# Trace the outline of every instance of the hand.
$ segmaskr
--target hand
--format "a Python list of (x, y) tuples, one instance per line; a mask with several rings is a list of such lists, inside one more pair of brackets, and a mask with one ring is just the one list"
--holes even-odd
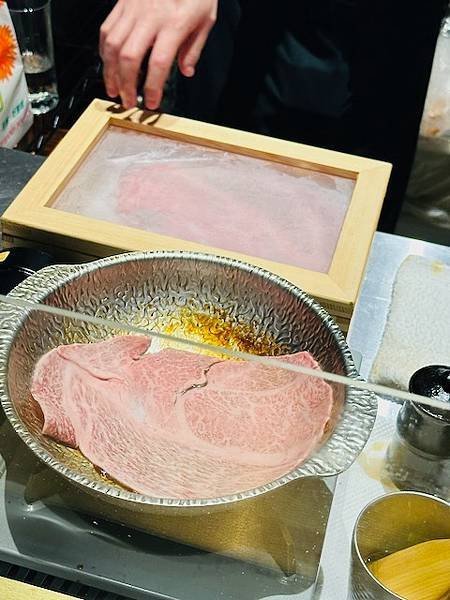
[(210, 31), (216, 20), (218, 0), (118, 0), (116, 5), (100, 28), (100, 54), (104, 63), (104, 77), (107, 93), (111, 98), (120, 95), (125, 108), (133, 108), (137, 103), (136, 90), (139, 70), (146, 53), (152, 47), (144, 89), (145, 97), (145, 105), (150, 109), (157, 109), (162, 99), (163, 88), (174, 61), (178, 56), (178, 64), (183, 75), (190, 77), (194, 75), (195, 68)]

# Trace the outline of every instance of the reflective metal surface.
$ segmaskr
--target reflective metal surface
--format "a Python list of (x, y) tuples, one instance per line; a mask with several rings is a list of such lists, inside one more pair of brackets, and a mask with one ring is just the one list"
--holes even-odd
[[(160, 331), (168, 331), (180, 318), (181, 312), (215, 315), (222, 310), (237, 324), (252, 327), (254, 340), (267, 339), (272, 354), (308, 350), (314, 355), (323, 369), (354, 378), (358, 376), (342, 333), (325, 311), (298, 288), (268, 272), (233, 260), (192, 253), (134, 253), (107, 258), (86, 265), (50, 267), (29, 278), (11, 293), (15, 297), (49, 304)], [(42, 415), (29, 393), (29, 383), (37, 359), (48, 350), (62, 343), (95, 341), (115, 333), (78, 321), (4, 305), (0, 308), (0, 395), (5, 412), (13, 427), (33, 452), (47, 464), (78, 485), (124, 506), (132, 504), (182, 508), (209, 507), (257, 496), (299, 478), (313, 475), (326, 476), (336, 474), (348, 468), (362, 450), (372, 428), (376, 412), (376, 401), (370, 393), (334, 385), (334, 405), (327, 439), (307, 461), (284, 477), (251, 490), (225, 497), (205, 500), (177, 500), (147, 497), (127, 491), (114, 482), (107, 482), (81, 454), (42, 436)]]
[[(339, 477), (330, 517), (321, 563), (324, 570), (324, 585), (318, 597), (322, 600), (341, 600), (346, 597), (348, 589), (348, 570), (351, 559), (351, 536), (354, 525), (360, 511), (371, 500), (393, 489), (385, 485), (377, 471), (381, 469), (388, 446), (395, 434), (395, 424), (400, 404), (388, 399), (380, 398), (376, 422), (369, 441), (362, 453), (349, 469)], [(381, 341), (391, 300), (392, 287), (398, 268), (406, 257), (412, 254), (423, 256), (450, 264), (450, 248), (408, 238), (376, 232), (361, 289), (352, 319), (348, 339), (351, 349), (362, 352), (361, 375), (367, 379)]]
[(311, 477), (296, 480), (271, 493), (263, 494), (245, 502), (228, 504), (220, 511), (191, 511), (188, 517), (177, 515), (174, 509), (166, 514), (148, 514), (149, 506), (137, 511), (130, 502), (127, 510), (87, 493), (47, 466), (24, 445), (5, 417), (0, 417), (0, 464), (4, 459), (6, 472), (0, 478), (0, 559), (120, 594), (131, 600), (175, 599), (180, 600), (259, 600), (287, 595), (304, 600), (311, 600), (336, 478), (319, 479)]
[(373, 576), (367, 565), (368, 561), (375, 560), (426, 541), (450, 537), (450, 505), (443, 501), (424, 494), (413, 492), (399, 492), (376, 499), (363, 509), (355, 525), (352, 543), (351, 593), (349, 597), (353, 600), (401, 600), (400, 596), (390, 591)]

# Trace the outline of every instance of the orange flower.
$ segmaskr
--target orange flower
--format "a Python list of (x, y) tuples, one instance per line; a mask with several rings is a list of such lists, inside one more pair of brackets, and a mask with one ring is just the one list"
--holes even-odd
[(0, 25), (0, 81), (11, 77), (13, 72), (13, 68), (16, 58), (16, 42), (12, 31), (10, 27), (6, 25)]

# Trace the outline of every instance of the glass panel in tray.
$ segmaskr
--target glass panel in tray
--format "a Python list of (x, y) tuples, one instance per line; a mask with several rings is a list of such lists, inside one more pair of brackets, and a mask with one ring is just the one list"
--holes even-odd
[(329, 270), (354, 187), (354, 180), (251, 157), (111, 126), (92, 150), (51, 206), (56, 209), (226, 250), (320, 272)]

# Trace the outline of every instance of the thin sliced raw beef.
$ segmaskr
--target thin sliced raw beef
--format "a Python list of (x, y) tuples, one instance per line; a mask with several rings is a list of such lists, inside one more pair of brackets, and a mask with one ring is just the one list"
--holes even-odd
[(354, 179), (314, 171), (280, 163), (157, 136), (111, 127), (105, 133), (55, 200), (54, 207), (60, 210), (221, 249), (325, 273), (329, 271), (355, 185)]
[(58, 349), (54, 349), (43, 356), (36, 365), (31, 386), (31, 391), (34, 398), (39, 404), (44, 416), (43, 433), (59, 441), (72, 447), (77, 447), (76, 435), (73, 425), (66, 412), (67, 404), (65, 397), (67, 391), (70, 387), (70, 374), (63, 368), (64, 364), (59, 354)]
[(119, 336), (111, 340), (94, 344), (75, 344), (59, 347), (45, 354), (38, 362), (35, 368), (31, 389), (31, 393), (40, 406), (44, 416), (43, 433), (58, 440), (72, 447), (77, 447), (76, 435), (71, 420), (67, 414), (70, 404), (67, 396), (70, 392), (72, 363), (65, 359), (69, 359), (74, 363), (102, 379), (119, 377), (123, 369), (131, 365), (132, 361), (144, 353), (150, 345), (150, 339), (142, 336)]
[[(325, 401), (331, 391), (326, 382), (297, 373), (256, 363), (224, 361), (212, 366), (209, 373), (207, 389), (193, 389), (186, 397), (183, 407), (185, 415), (186, 429), (192, 436), (238, 457), (245, 454), (250, 462), (257, 464), (264, 456), (264, 463), (282, 464), (293, 461), (297, 463), (307, 456), (311, 449), (323, 434), (324, 425), (330, 416), (330, 404)], [(317, 369), (317, 363), (308, 352), (302, 352), (289, 356), (280, 357), (281, 361)]]
[[(167, 348), (155, 354), (144, 354), (151, 340), (137, 336), (124, 336), (96, 344), (64, 346), (50, 352), (39, 361), (33, 378), (32, 393), (41, 406), (45, 418), (43, 432), (60, 441), (78, 448), (88, 459), (126, 487), (149, 496), (179, 498), (217, 497), (246, 490), (270, 482), (292, 470), (308, 456), (322, 437), (332, 406), (332, 389), (323, 381), (294, 372), (255, 363), (223, 360)], [(308, 352), (280, 357), (284, 362), (316, 368), (317, 364)]]
[(62, 346), (57, 349), (60, 356), (71, 361), (87, 371), (92, 375), (101, 379), (109, 379), (120, 378), (122, 373), (126, 373), (128, 368), (147, 351), (150, 345), (150, 339), (143, 336), (133, 336), (118, 336), (110, 340), (93, 344), (74, 344)]
[(156, 233), (262, 258), (323, 272), (328, 271), (347, 209), (346, 197), (335, 190), (326, 188), (318, 192), (316, 185), (306, 178), (303, 182), (292, 172), (276, 166), (263, 168), (262, 163), (241, 157), (229, 163), (225, 160), (199, 160), (198, 164), (189, 159), (132, 166), (120, 177), (116, 208), (123, 224), (149, 230)]

